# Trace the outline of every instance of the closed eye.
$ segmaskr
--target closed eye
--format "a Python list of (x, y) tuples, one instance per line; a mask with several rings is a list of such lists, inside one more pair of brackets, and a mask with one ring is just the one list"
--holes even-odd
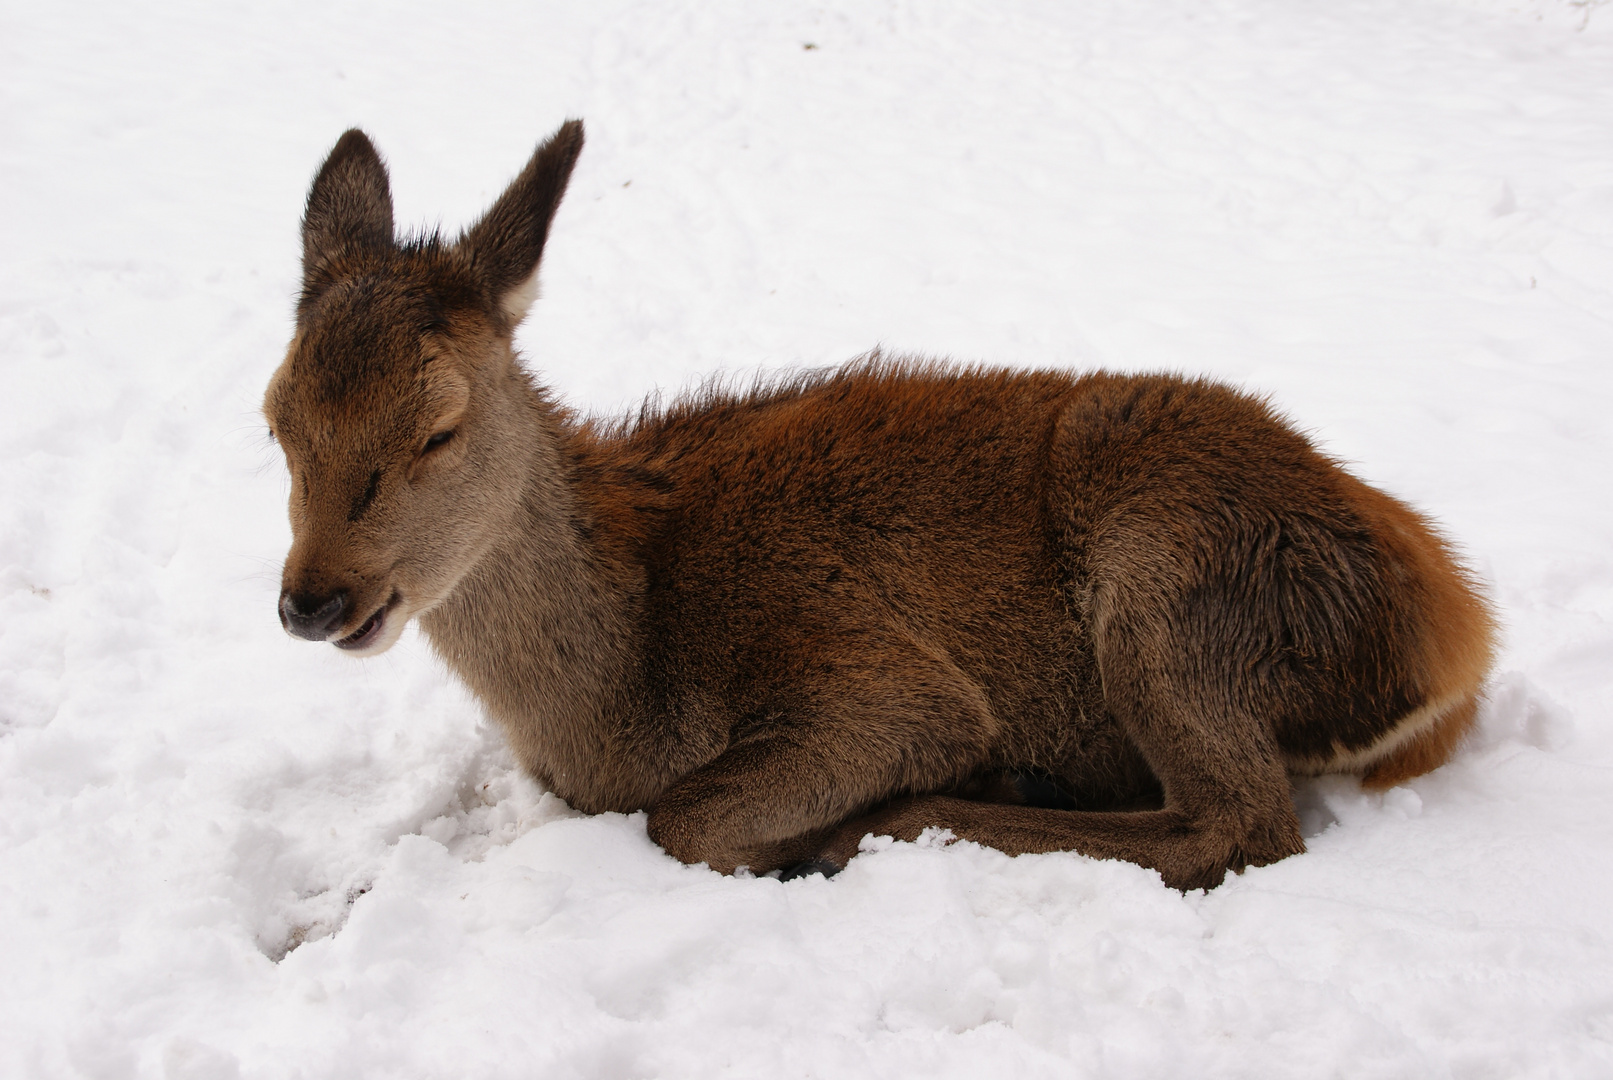
[(454, 437), (455, 431), (451, 429), (433, 434), (427, 439), (424, 446), (423, 452), (430, 452), (437, 449), (446, 444)]

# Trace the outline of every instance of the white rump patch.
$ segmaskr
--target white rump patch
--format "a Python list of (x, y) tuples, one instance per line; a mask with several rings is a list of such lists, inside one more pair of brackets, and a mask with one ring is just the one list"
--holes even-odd
[(1331, 773), (1360, 773), (1386, 758), (1440, 721), (1449, 712), (1466, 701), (1471, 691), (1462, 691), (1435, 700), (1408, 713), (1380, 738), (1366, 747), (1353, 751), (1335, 743), (1333, 754), (1326, 759), (1306, 759), (1288, 756), (1286, 762), (1289, 771), (1296, 774), (1316, 776)]

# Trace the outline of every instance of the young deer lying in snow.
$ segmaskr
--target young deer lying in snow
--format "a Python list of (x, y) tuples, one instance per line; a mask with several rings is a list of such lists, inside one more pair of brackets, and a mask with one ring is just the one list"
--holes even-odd
[(305, 274), (294, 340), (267, 393), (265, 412), (290, 466), (292, 543), (279, 610), (288, 632), (367, 656), (388, 649), (411, 617), (506, 730), (521, 763), (547, 787), (586, 812), (648, 810), (648, 834), (676, 858), (722, 870), (838, 870), (868, 833), (913, 839), (930, 826), (1012, 853), (1067, 850), (1143, 864), (1184, 890), (1303, 851), (1288, 775), (1347, 771), (1380, 788), (1439, 766), (1471, 723), (1493, 652), (1488, 604), (1424, 517), (1346, 473), (1257, 400), (1213, 383), (1166, 376), (1002, 372), (873, 359), (737, 394), (709, 391), (613, 428), (577, 419), (528, 378), (511, 348), (512, 334), (530, 306), (548, 229), (584, 140), (575, 120), (549, 138), (489, 212), (457, 241), (395, 241), (387, 171), (363, 133), (345, 133), (311, 185), (303, 228)]

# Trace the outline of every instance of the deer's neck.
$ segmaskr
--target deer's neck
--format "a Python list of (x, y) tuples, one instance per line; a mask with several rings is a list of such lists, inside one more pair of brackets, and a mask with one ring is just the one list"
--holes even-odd
[(496, 540), (447, 599), (422, 618), (422, 625), (437, 651), (502, 724), (521, 763), (549, 788), (583, 811), (632, 810), (648, 804), (658, 789), (641, 765), (623, 759), (622, 734), (638, 726), (641, 668), (635, 631), (637, 596), (642, 591), (642, 573), (599, 536), (597, 515), (574, 480), (573, 444), (582, 436), (540, 400), (535, 406), (539, 429), (526, 488), (507, 535)]

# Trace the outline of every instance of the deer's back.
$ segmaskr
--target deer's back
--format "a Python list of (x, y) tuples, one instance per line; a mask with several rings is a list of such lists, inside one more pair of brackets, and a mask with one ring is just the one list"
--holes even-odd
[[(639, 609), (648, 702), (669, 717), (698, 714), (735, 732), (800, 708), (799, 695), (918, 650), (955, 669), (985, 694), (995, 726), (983, 734), (988, 762), (1086, 773), (1098, 787), (1137, 762), (1106, 716), (1096, 636), (1112, 618), (1156, 629), (1137, 649), (1206, 649), (1205, 693), (1231, 708), (1244, 690), (1278, 703), (1265, 719), (1297, 768), (1323, 767), (1339, 753), (1361, 751), (1439, 693), (1425, 641), (1442, 579), (1461, 592), (1447, 553), (1415, 513), (1355, 480), (1256, 400), (1218, 384), (1172, 377), (952, 371), (899, 365), (866, 365), (748, 395), (711, 394), (676, 406), (599, 445), (595, 498), (609, 519), (635, 521), (634, 549), (645, 574)], [(1273, 695), (1239, 680), (1265, 680)]]

